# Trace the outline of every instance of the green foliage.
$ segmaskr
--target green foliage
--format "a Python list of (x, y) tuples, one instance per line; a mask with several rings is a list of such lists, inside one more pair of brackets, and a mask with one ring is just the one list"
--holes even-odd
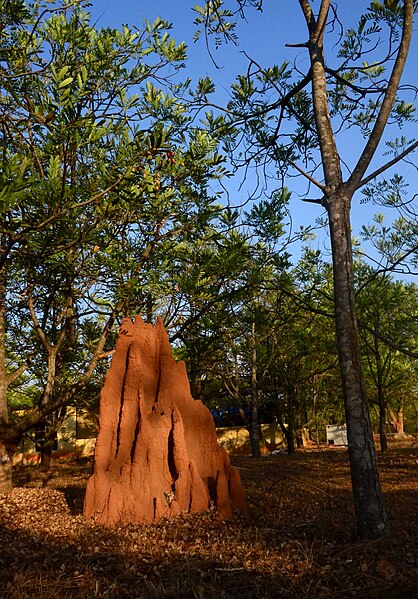
[(262, 241), (276, 243), (285, 233), (285, 226), (284, 219), (287, 214), (287, 206), (290, 199), (290, 192), (286, 189), (275, 191), (270, 200), (261, 199), (258, 203), (254, 205), (250, 212), (245, 212), (245, 219), (244, 224), (252, 226), (257, 237)]
[[(397, 280), (387, 274), (377, 273), (363, 264), (359, 264), (357, 272), (361, 290), (357, 297), (363, 358), (365, 369), (369, 400), (379, 408), (385, 422), (388, 417), (386, 412), (389, 407), (393, 413), (404, 412), (412, 407), (416, 407), (416, 359), (407, 354), (416, 354), (417, 319), (418, 309), (418, 290), (416, 285)], [(408, 418), (405, 425), (415, 425)]]
[[(170, 309), (170, 295), (177, 284), (178, 265), (197, 239), (218, 235), (214, 224), (221, 210), (208, 184), (226, 175), (224, 160), (218, 149), (224, 133), (218, 120), (205, 128), (192, 123), (185, 104), (174, 95), (173, 72), (184, 66), (185, 46), (174, 42), (169, 33), (170, 26), (161, 19), (146, 24), (143, 32), (129, 27), (95, 29), (86, 10), (88, 4), (82, 0), (55, 6), (32, 5), (27, 12), (13, 12), (4, 26), (0, 56), (0, 115), (3, 152), (0, 172), (1, 242), (0, 277), (6, 288), (3, 300), (6, 304), (4, 345), (8, 367), (9, 398), (13, 404), (39, 407), (38, 419), (50, 408), (85, 396), (83, 389), (97, 390), (107, 364), (106, 357), (114, 342), (113, 324), (121, 317), (143, 312), (151, 318)], [(200, 302), (207, 301), (207, 276), (202, 269), (193, 282)], [(18, 426), (25, 427), (25, 416)]]
[(378, 205), (399, 208), (404, 204), (407, 197), (408, 189), (409, 185), (405, 181), (402, 175), (395, 174), (389, 179), (381, 179), (370, 184), (362, 189), (362, 203), (372, 202)]
[[(203, 6), (196, 5), (192, 8), (197, 15), (194, 22), (195, 25), (204, 27), (205, 33), (215, 36), (215, 45), (219, 47), (222, 39), (237, 42), (237, 37), (234, 31), (236, 24), (233, 18), (233, 12), (228, 9), (224, 9), (222, 0), (210, 0)], [(194, 42), (202, 35), (202, 29), (197, 29), (194, 38)]]
[[(301, 72), (299, 65), (292, 66), (288, 61), (274, 65), (262, 65), (252, 61), (245, 74), (239, 75), (231, 87), (231, 99), (227, 107), (231, 125), (241, 133), (230, 140), (227, 148), (235, 167), (252, 164), (263, 172), (276, 170), (280, 183), (292, 170), (295, 163), (304, 164), (304, 170), (312, 174), (321, 161), (310, 87), (311, 72)], [(335, 132), (341, 133), (350, 129), (358, 131), (363, 139), (367, 139), (373, 129), (382, 104), (391, 67), (391, 56), (399, 43), (403, 17), (402, 3), (394, 1), (380, 2), (371, 2), (355, 27), (351, 27), (344, 31), (341, 24), (341, 36), (335, 35), (338, 21), (338, 7), (334, 12), (330, 11), (327, 30), (336, 49), (336, 62), (324, 61), (327, 81), (327, 99)], [(223, 40), (236, 42), (237, 21), (248, 7), (262, 8), (260, 2), (207, 2), (202, 6), (195, 7), (198, 38), (204, 29), (206, 36), (215, 35), (215, 48)], [(406, 87), (400, 90), (391, 110), (390, 123), (398, 128), (415, 121), (413, 98)], [(201, 94), (201, 103), (205, 102), (205, 94)]]

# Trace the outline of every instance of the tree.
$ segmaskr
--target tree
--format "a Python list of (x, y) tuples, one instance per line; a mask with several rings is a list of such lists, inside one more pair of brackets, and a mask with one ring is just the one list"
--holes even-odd
[(209, 227), (200, 238), (179, 247), (179, 253), (173, 264), (173, 291), (170, 296), (171, 300), (164, 315), (164, 321), (170, 329), (170, 340), (175, 344), (178, 356), (186, 361), (193, 398), (205, 400), (204, 388), (217, 366), (223, 359), (223, 345), (225, 333), (230, 328), (231, 306), (236, 305), (247, 290), (247, 280), (245, 274), (252, 262), (251, 249), (246, 240), (244, 235), (235, 229), (236, 219), (232, 215), (222, 214), (219, 219), (224, 221), (227, 231), (223, 231), (218, 227)]
[[(340, 22), (337, 17), (337, 7), (329, 0), (322, 0), (316, 12), (310, 0), (299, 0), (309, 39), (295, 46), (307, 49), (308, 67), (303, 73), (297, 64), (291, 70), (288, 63), (266, 69), (252, 59), (246, 74), (239, 77), (233, 86), (228, 111), (242, 133), (237, 148), (237, 161), (243, 163), (264, 157), (263, 166), (272, 161), (282, 177), (292, 169), (306, 178), (310, 187), (317, 187), (321, 197), (313, 200), (324, 207), (327, 212), (332, 251), (336, 332), (348, 433), (350, 462), (357, 530), (360, 538), (375, 538), (386, 534), (388, 522), (381, 490), (361, 363), (356, 312), (350, 215), (353, 197), (358, 190), (403, 159), (418, 146), (418, 141), (398, 140), (393, 143), (394, 158), (367, 174), (389, 122), (400, 123), (414, 115), (413, 105), (399, 98), (398, 93), (411, 42), (414, 10), (413, 0), (379, 2), (374, 0), (360, 19), (357, 28), (349, 28), (335, 41), (339, 46), (337, 67), (330, 64), (335, 55), (326, 53), (324, 42)], [(233, 39), (234, 33), (233, 13), (216, 0), (197, 10), (196, 23), (205, 26), (206, 33)], [(363, 150), (352, 166), (343, 158), (337, 145), (337, 134), (358, 127)], [(237, 9), (242, 12), (248, 6), (262, 7), (262, 2), (239, 0)], [(287, 124), (290, 119), (294, 124), (293, 132), (289, 134)], [(383, 52), (380, 42), (384, 38), (388, 48)]]
[(271, 337), (277, 325), (278, 313), (280, 309), (280, 296), (287, 280), (286, 269), (289, 265), (289, 245), (308, 233), (304, 230), (291, 238), (289, 234), (286, 219), (290, 192), (285, 188), (274, 191), (269, 201), (261, 200), (252, 206), (250, 212), (244, 212), (243, 224), (247, 233), (248, 261), (243, 263), (244, 270), (240, 274), (242, 285), (241, 293), (230, 299), (225, 306), (227, 323), (225, 327), (223, 343), (223, 360), (220, 366), (225, 387), (235, 403), (239, 406), (244, 423), (249, 432), (252, 457), (260, 457), (260, 411), (265, 408), (269, 397), (265, 392), (265, 382), (275, 349), (274, 343), (271, 347), (267, 341)]
[[(181, 261), (182, 276), (178, 277), (179, 298), (185, 321), (173, 329), (172, 339), (181, 341), (182, 347), (178, 353), (187, 363), (193, 396), (209, 403), (212, 398), (208, 396), (207, 389), (216, 385), (215, 407), (226, 392), (240, 408), (250, 435), (252, 452), (255, 457), (260, 457), (258, 414), (260, 400), (259, 394), (258, 349), (261, 339), (268, 334), (272, 323), (265, 324), (259, 305), (263, 300), (269, 284), (267, 279), (271, 274), (271, 265), (265, 265), (266, 252), (259, 243), (253, 245), (245, 234), (232, 229), (225, 235), (212, 236), (193, 245), (188, 261)], [(206, 246), (204, 253), (197, 251), (202, 243)], [(245, 408), (249, 408), (251, 413), (248, 418)]]
[[(395, 430), (402, 427), (402, 416), (405, 406), (411, 399), (414, 376), (411, 371), (413, 365), (410, 358), (401, 350), (415, 343), (416, 335), (417, 293), (415, 285), (393, 280), (391, 276), (383, 273), (379, 274), (362, 264), (357, 267), (357, 281), (369, 281), (367, 285), (359, 284), (359, 292), (357, 296), (358, 313), (362, 325), (360, 330), (362, 354), (366, 367), (366, 384), (368, 384), (370, 401), (378, 406), (380, 443), (382, 454), (387, 448), (386, 424), (388, 415), (395, 424)], [(400, 388), (402, 396), (398, 397)], [(390, 339), (390, 344), (384, 341)]]
[[(185, 60), (185, 44), (176, 45), (167, 30), (169, 24), (159, 19), (142, 30), (93, 28), (83, 0), (76, 0), (55, 5), (36, 4), (8, 13), (2, 22), (0, 109), (0, 134), (2, 138), (0, 267), (0, 492), (10, 491), (12, 455), (23, 433), (76, 398), (91, 380), (99, 363), (112, 349), (113, 325), (120, 316), (131, 315), (157, 304), (164, 292), (164, 275), (159, 284), (156, 269), (162, 273), (176, 245), (197, 238), (220, 210), (208, 188), (208, 182), (223, 175), (222, 158), (217, 151), (219, 138), (193, 123), (184, 105), (170, 93), (172, 75)], [(10, 414), (8, 400), (17, 394), (27, 395), (24, 417)]]

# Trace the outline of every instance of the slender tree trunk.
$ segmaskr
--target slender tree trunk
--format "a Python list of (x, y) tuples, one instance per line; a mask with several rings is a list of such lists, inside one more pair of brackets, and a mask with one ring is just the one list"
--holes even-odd
[(385, 533), (388, 523), (380, 485), (376, 453), (372, 434), (368, 404), (365, 391), (360, 358), (357, 323), (356, 316), (350, 218), (350, 205), (351, 197), (335, 193), (328, 201), (329, 224), (330, 228), (333, 260), (336, 328), (340, 367), (342, 378), (347, 428), (352, 483), (358, 532), (361, 538), (379, 538)]
[(152, 323), (154, 319), (154, 305), (153, 296), (150, 294), (148, 294), (146, 300), (146, 320), (148, 323)]
[(249, 424), (249, 430), (251, 450), (252, 456), (255, 458), (261, 458), (260, 443), (259, 425), (258, 418), (258, 410), (256, 405), (251, 405), (251, 420)]
[(293, 391), (289, 388), (287, 388), (286, 392), (286, 400), (287, 408), (285, 416), (287, 427), (284, 422), (280, 417), (278, 420), (281, 429), (285, 437), (287, 445), (287, 452), (289, 456), (293, 456), (296, 454), (295, 439), (295, 411), (294, 406)]
[(400, 406), (398, 410), (398, 415), (397, 420), (398, 424), (397, 433), (400, 434), (404, 434), (404, 401), (405, 400), (401, 399)]
[(0, 495), (4, 495), (9, 493), (12, 489), (12, 474), (13, 458), (14, 450), (0, 440)]
[(386, 403), (381, 388), (378, 392), (379, 414), (379, 426), (380, 448), (382, 454), (387, 450), (388, 446), (386, 430)]
[[(384, 392), (384, 369), (383, 367), (380, 349), (380, 343), (377, 335), (375, 332), (374, 339), (374, 349), (376, 365), (376, 380), (378, 401), (379, 413), (379, 427), (380, 449), (382, 454), (387, 450), (386, 419), (386, 404)], [(375, 323), (376, 331), (379, 327), (379, 323)]]
[(289, 456), (295, 456), (296, 454), (295, 440), (294, 428), (293, 423), (289, 422), (288, 426), (286, 429), (286, 433), (285, 433), (287, 444), (287, 452)]
[(251, 339), (252, 343), (252, 359), (251, 382), (252, 401), (251, 402), (251, 418), (249, 430), (252, 456), (256, 458), (261, 458), (259, 426), (258, 415), (258, 392), (257, 369), (257, 351), (255, 323), (254, 321), (252, 324), (252, 335)]
[(334, 284), (336, 328), (340, 367), (342, 378), (348, 437), (351, 472), (357, 528), (361, 539), (378, 538), (385, 534), (387, 527), (387, 517), (380, 485), (377, 463), (361, 366), (356, 318), (350, 220), (350, 206), (353, 195), (364, 183), (364, 177), (383, 135), (391, 113), (408, 53), (412, 34), (414, 6), (413, 0), (404, 0), (402, 34), (390, 76), (371, 133), (347, 182), (343, 183), (340, 157), (336, 143), (329, 106), (323, 44), (324, 34), (332, 0), (322, 0), (316, 17), (311, 0), (299, 0), (309, 32), (308, 46), (310, 58), (313, 108), (324, 177), (324, 185), (316, 182), (323, 192), (323, 203), (328, 210), (332, 249)]
[(5, 325), (6, 303), (6, 289), (5, 272), (3, 268), (0, 272), (0, 494), (8, 494), (12, 489), (12, 473), (13, 455), (14, 451), (13, 446), (8, 442), (7, 437), (9, 426), (7, 394), (8, 382), (6, 368), (5, 341)]
[(315, 441), (318, 448), (320, 444), (319, 432), (318, 421), (318, 411), (317, 407), (318, 399), (318, 392), (315, 385), (315, 376), (313, 377), (312, 386), (312, 390), (313, 408), (315, 427)]
[(279, 425), (284, 436), (286, 440), (287, 448), (287, 452), (289, 456), (293, 456), (296, 452), (294, 440), (294, 430), (293, 423), (289, 420), (287, 427), (281, 419), (279, 419)]

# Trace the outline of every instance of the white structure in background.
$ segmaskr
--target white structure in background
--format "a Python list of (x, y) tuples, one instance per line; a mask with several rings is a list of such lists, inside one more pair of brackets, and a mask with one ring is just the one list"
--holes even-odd
[(347, 429), (346, 425), (327, 425), (326, 428), (327, 444), (329, 445), (348, 446), (347, 433)]

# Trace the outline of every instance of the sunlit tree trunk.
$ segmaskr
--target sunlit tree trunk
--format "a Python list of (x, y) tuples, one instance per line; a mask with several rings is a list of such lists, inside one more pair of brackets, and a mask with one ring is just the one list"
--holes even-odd
[(387, 407), (384, 388), (384, 377), (382, 360), (379, 345), (379, 340), (376, 333), (374, 336), (374, 353), (376, 361), (376, 377), (377, 395), (379, 414), (379, 427), (380, 449), (381, 453), (384, 453), (388, 449), (386, 429), (386, 407)]
[(360, 358), (359, 342), (355, 306), (355, 299), (350, 218), (350, 198), (341, 194), (329, 198), (328, 208), (333, 260), (335, 312), (338, 352), (344, 393), (350, 463), (354, 502), (358, 532), (362, 538), (378, 537), (384, 534), (387, 524), (387, 516), (383, 500), (379, 478), (376, 452), (374, 444)]
[(250, 440), (252, 456), (258, 459), (261, 455), (260, 448), (260, 441), (258, 411), (258, 392), (257, 369), (257, 351), (255, 323), (254, 321), (252, 324), (252, 337), (251, 335), (252, 351), (251, 378), (251, 413), (249, 427)]
[(399, 405), (396, 415), (390, 406), (387, 407), (392, 427), (397, 434), (404, 434), (404, 401), (405, 400), (401, 399)]
[(308, 48), (310, 57), (313, 109), (325, 184), (315, 183), (321, 187), (323, 194), (322, 202), (328, 211), (333, 267), (336, 331), (347, 427), (352, 485), (358, 535), (364, 539), (381, 537), (386, 533), (388, 521), (381, 490), (379, 475), (361, 364), (355, 305), (355, 297), (350, 217), (351, 203), (354, 194), (365, 182), (364, 178), (383, 135), (393, 107), (401, 77), (409, 50), (412, 33), (414, 7), (412, 0), (405, 0), (403, 4), (403, 21), (402, 34), (393, 67), (372, 129), (359, 158), (347, 181), (343, 181), (340, 157), (336, 143), (329, 107), (323, 40), (332, 0), (322, 0), (316, 17), (310, 0), (299, 0), (309, 32)]
[(8, 441), (9, 423), (8, 413), (7, 394), (8, 382), (6, 368), (5, 341), (5, 325), (6, 303), (6, 296), (5, 273), (2, 269), (0, 272), (0, 494), (6, 494), (10, 492), (12, 488), (12, 466), (14, 449), (12, 444)]

